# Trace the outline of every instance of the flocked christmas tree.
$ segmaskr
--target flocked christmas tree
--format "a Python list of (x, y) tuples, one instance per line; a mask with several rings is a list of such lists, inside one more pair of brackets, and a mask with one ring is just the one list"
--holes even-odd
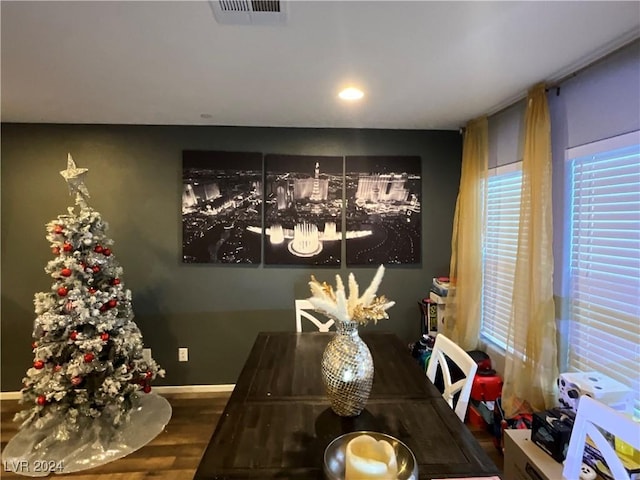
[(35, 294), (35, 321), (33, 333), (34, 362), (23, 381), (22, 402), (28, 407), (16, 415), (16, 420), (22, 421), (21, 429), (50, 430), (57, 441), (64, 441), (96, 420), (116, 430), (128, 421), (131, 411), (140, 404), (140, 397), (151, 391), (151, 382), (158, 376), (165, 375), (153, 359), (144, 359), (142, 335), (134, 320), (131, 292), (124, 287), (123, 270), (112, 251), (113, 241), (107, 236), (108, 224), (87, 203), (89, 194), (83, 182), (87, 169), (77, 167), (69, 154), (67, 169), (61, 172), (75, 198), (76, 208), (69, 206), (68, 213), (47, 224), (47, 235), (54, 257), (44, 269), (53, 279), (50, 290)]

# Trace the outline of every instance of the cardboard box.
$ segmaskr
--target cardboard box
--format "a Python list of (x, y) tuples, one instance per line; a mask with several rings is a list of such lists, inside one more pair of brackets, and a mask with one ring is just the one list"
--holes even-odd
[(587, 395), (616, 410), (630, 412), (631, 410), (632, 390), (621, 383), (603, 374), (594, 371), (592, 372), (581, 372), (561, 373), (558, 379), (558, 388), (559, 402), (561, 406), (572, 409), (577, 412), (580, 395)]
[[(605, 480), (615, 480), (604, 462), (604, 458), (600, 452), (595, 446), (592, 441), (588, 438), (585, 446), (584, 463), (588, 465), (595, 470), (598, 475)], [(616, 452), (628, 473), (631, 480), (635, 480), (640, 479), (640, 464), (630, 457), (619, 452)]]
[(432, 291), (430, 293), (430, 300), (437, 305), (436, 306), (437, 330), (441, 332), (444, 331), (445, 313), (446, 297), (441, 296)]
[(563, 478), (562, 473), (563, 465), (557, 462), (546, 453), (530, 439), (531, 430), (521, 429), (506, 429), (504, 432), (504, 480), (558, 480)]

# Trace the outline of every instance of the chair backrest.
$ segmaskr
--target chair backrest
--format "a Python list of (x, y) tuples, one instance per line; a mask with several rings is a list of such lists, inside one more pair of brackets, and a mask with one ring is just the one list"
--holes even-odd
[(312, 322), (317, 327), (320, 332), (329, 332), (330, 327), (334, 325), (334, 320), (330, 319), (325, 322), (322, 321), (310, 313), (308, 311), (314, 311), (313, 305), (307, 300), (295, 300), (296, 322), (296, 332), (302, 332), (302, 317)]
[(630, 445), (636, 450), (640, 450), (640, 423), (634, 422), (632, 418), (621, 413), (587, 396), (582, 395), (579, 400), (577, 412), (572, 431), (563, 470), (563, 478), (568, 479), (580, 479), (580, 471), (583, 461), (587, 434), (602, 455), (613, 477), (617, 480), (629, 480), (630, 476), (614, 449), (597, 427), (599, 427)]
[[(464, 421), (474, 378), (477, 368), (477, 363), (460, 347), (448, 338), (442, 334), (438, 334), (429, 360), (429, 364), (427, 370), (427, 376), (433, 383), (435, 381), (438, 364), (442, 372), (444, 386), (443, 397), (455, 412), (460, 419)], [(455, 363), (466, 377), (453, 383), (446, 356)], [(455, 408), (453, 404), (454, 396), (460, 391)]]

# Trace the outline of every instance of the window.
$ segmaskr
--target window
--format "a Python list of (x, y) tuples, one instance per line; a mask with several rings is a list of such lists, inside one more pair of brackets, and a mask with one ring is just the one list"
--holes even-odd
[(568, 366), (571, 371), (598, 371), (634, 388), (637, 397), (640, 387), (638, 367), (640, 362), (640, 131), (567, 150), (568, 186), (569, 250), (565, 267), (568, 278), (565, 293), (569, 303)]
[(481, 335), (487, 340), (505, 349), (512, 306), (513, 285), (516, 261), (522, 180), (521, 162), (489, 170), (487, 202), (487, 225), (485, 234), (483, 288), (483, 309)]

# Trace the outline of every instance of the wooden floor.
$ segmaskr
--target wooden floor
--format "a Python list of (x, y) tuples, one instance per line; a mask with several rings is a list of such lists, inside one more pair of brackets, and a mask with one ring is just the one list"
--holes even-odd
[(493, 435), (488, 432), (486, 427), (482, 428), (467, 424), (467, 426), (471, 432), (494, 463), (502, 472), (504, 469), (504, 461), (503, 454), (494, 444)]
[[(192, 480), (196, 469), (229, 397), (230, 393), (199, 393), (197, 394), (167, 394), (163, 395), (171, 403), (173, 410), (172, 418), (162, 433), (147, 445), (126, 457), (96, 468), (72, 474), (50, 476), (55, 479), (92, 480)], [(14, 413), (21, 408), (17, 401), (1, 401), (0, 406), (0, 438), (2, 450), (17, 431), (17, 425), (12, 420)], [(494, 446), (490, 434), (479, 428), (470, 428), (483, 447), (501, 470), (504, 468), (502, 456)], [(0, 473), (0, 477), (8, 479), (23, 479), (27, 477), (4, 471), (4, 467)]]

